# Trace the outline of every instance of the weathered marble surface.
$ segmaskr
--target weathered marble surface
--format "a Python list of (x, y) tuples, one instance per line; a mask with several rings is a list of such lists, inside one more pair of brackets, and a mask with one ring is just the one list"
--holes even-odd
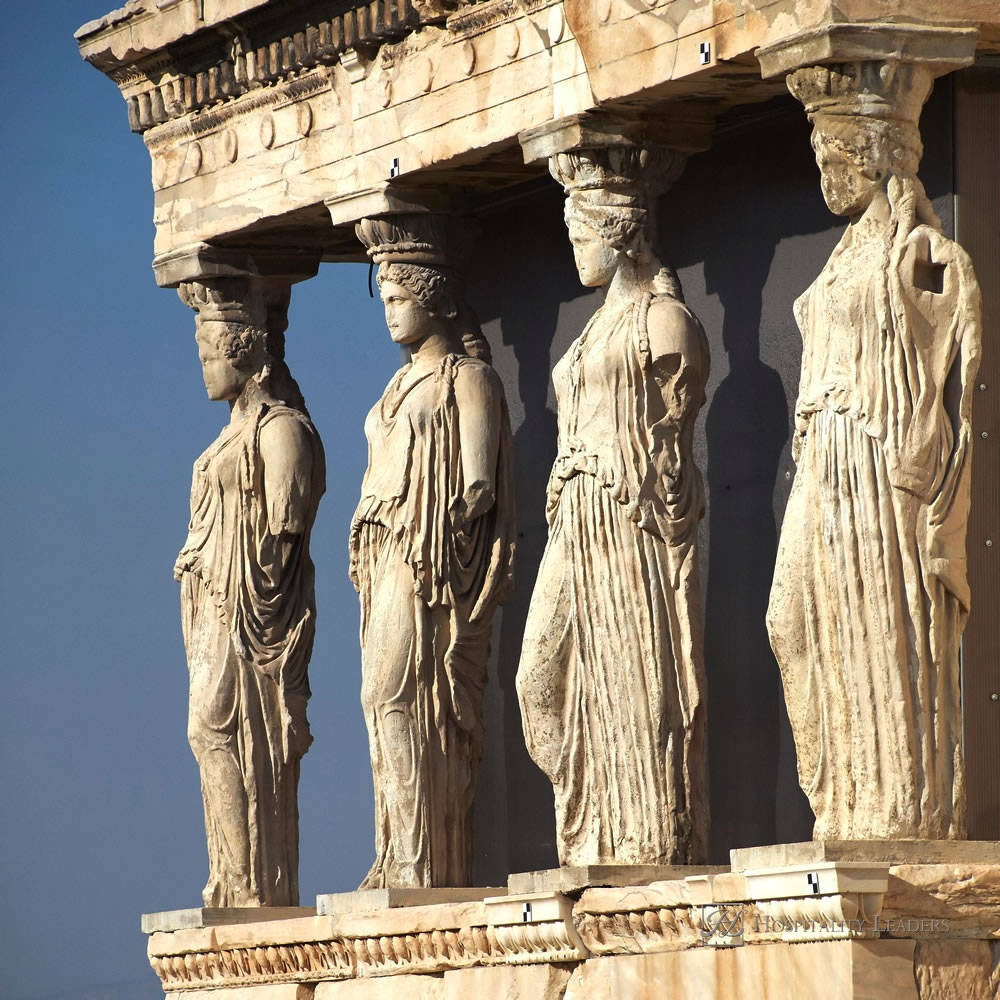
[(721, 866), (673, 865), (588, 865), (584, 866), (570, 866), (530, 872), (512, 873), (508, 879), (508, 891), (512, 893), (543, 891), (574, 893), (592, 887), (626, 886), (671, 880), (684, 879), (689, 876), (720, 873), (728, 870)]
[(702, 480), (691, 451), (694, 422), (702, 402), (709, 366), (707, 341), (702, 326), (686, 306), (674, 271), (661, 263), (655, 249), (654, 197), (683, 169), (684, 157), (676, 151), (624, 145), (557, 154), (551, 161), (552, 173), (567, 189), (566, 219), (582, 284), (606, 289), (606, 300), (553, 371), (558, 407), (558, 452), (549, 481), (546, 511), (550, 530), (527, 617), (517, 683), (528, 751), (553, 784), (556, 799), (557, 843), (561, 865), (693, 864), (703, 860), (708, 829), (702, 627), (695, 543), (704, 504)]
[[(260, 922), (262, 916), (260, 907), (231, 907), (191, 908), (142, 914), (140, 925), (142, 933), (169, 932), (238, 923)], [(299, 919), (316, 915), (315, 907), (291, 907), (269, 906), (267, 910), (267, 920)]]
[(447, 258), (448, 220), (428, 215), (365, 220), (357, 229), (378, 269), (378, 282), (392, 339), (406, 348), (408, 360), (395, 375), (364, 423), (370, 457), (350, 532), (351, 576), (361, 598), (362, 700), (369, 735), (376, 801), (376, 859), (361, 888), (469, 885), (471, 881), (473, 796), (483, 745), (483, 696), (494, 611), (511, 591), (516, 528), (510, 426), (502, 384), (490, 363), (489, 349)]
[(229, 403), (230, 422), (194, 465), (189, 532), (174, 569), (181, 586), (182, 619), (190, 679), (188, 738), (200, 768), (210, 869), (203, 896), (206, 907), (293, 906), (298, 905), (298, 824), (297, 791), (300, 761), (312, 741), (305, 712), (309, 691), (307, 672), (315, 628), (314, 571), (309, 555), (309, 535), (326, 482), (323, 450), (300, 393), (283, 360), (288, 298), (287, 287), (276, 292), (248, 279), (232, 278), (182, 284), (180, 297), (197, 312), (197, 340), (208, 397)]
[(728, 1000), (747, 997), (756, 1000), (780, 1000), (821, 997), (825, 1000), (859, 1000), (877, 997), (881, 1000), (919, 1000), (913, 977), (913, 941), (874, 942), (831, 942), (790, 945), (779, 942), (750, 948), (711, 949), (632, 956), (616, 956), (588, 961), (575, 970), (564, 995), (566, 1000), (588, 1000), (595, 997), (629, 1000), (659, 1000), (663, 997), (696, 997), (700, 1000)]
[(389, 909), (459, 902), (477, 901), (504, 894), (506, 889), (496, 887), (439, 887), (433, 888), (389, 888), (365, 889), (344, 893), (319, 894), (316, 898), (316, 911), (319, 916), (355, 913), (370, 913)]
[(944, 234), (916, 173), (922, 149), (917, 123), (934, 71), (922, 63), (874, 60), (801, 68), (789, 76), (789, 88), (809, 112), (824, 198), (831, 210), (851, 221), (821, 275), (795, 304), (804, 349), (792, 447), (798, 468), (784, 517), (768, 613), (768, 630), (781, 673), (798, 756), (799, 779), (816, 816), (815, 839), (961, 838), (965, 834), (959, 644), (970, 606), (964, 546), (970, 494), (972, 389), (981, 347), (978, 286), (967, 254)]
[(805, 842), (736, 849), (730, 852), (732, 871), (824, 861), (868, 861), (902, 865), (988, 865), (1000, 862), (1000, 841), (860, 840), (817, 840)]
[(920, 1000), (995, 1000), (1000, 994), (1000, 941), (923, 940), (916, 943), (914, 966)]

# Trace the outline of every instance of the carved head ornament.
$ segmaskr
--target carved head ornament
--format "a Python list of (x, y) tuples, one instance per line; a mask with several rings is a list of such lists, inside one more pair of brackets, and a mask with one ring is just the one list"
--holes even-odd
[(454, 315), (455, 309), (452, 305), (441, 306), (453, 282), (453, 274), (446, 264), (450, 241), (449, 218), (437, 215), (414, 213), (364, 219), (356, 225), (355, 230), (372, 262), (379, 264), (378, 281), (380, 285), (389, 280), (404, 286), (430, 311)]
[(273, 361), (282, 361), (285, 353), (284, 333), (288, 325), (287, 314), (291, 291), (287, 284), (243, 277), (220, 277), (180, 283), (177, 294), (185, 304), (196, 312), (199, 331), (206, 328), (214, 330), (222, 354), (237, 364), (256, 368)]
[(381, 265), (385, 263), (402, 263), (438, 267), (446, 266), (448, 249), (451, 241), (447, 217), (428, 213), (421, 214), (413, 213), (364, 219), (356, 225), (355, 230), (358, 237), (365, 246), (367, 254), (374, 263)]
[(932, 86), (933, 78), (930, 70), (917, 64), (886, 61), (866, 61), (804, 68), (788, 75), (787, 82), (790, 92), (803, 104), (814, 127), (814, 146), (829, 144), (844, 151), (869, 173), (877, 173), (884, 160), (884, 170), (909, 177), (916, 173), (922, 151), (918, 124), (920, 112)]
[(682, 172), (685, 162), (684, 154), (676, 150), (659, 147), (651, 148), (620, 145), (557, 154), (549, 159), (549, 168), (552, 175), (564, 188), (567, 194), (565, 217), (568, 226), (576, 222), (593, 230), (607, 243), (619, 252), (632, 253), (646, 228), (650, 205), (657, 195), (665, 191)]
[(254, 326), (263, 326), (263, 301), (258, 291), (249, 280), (242, 278), (214, 278), (180, 283), (177, 293), (186, 306), (196, 311), (200, 319)]

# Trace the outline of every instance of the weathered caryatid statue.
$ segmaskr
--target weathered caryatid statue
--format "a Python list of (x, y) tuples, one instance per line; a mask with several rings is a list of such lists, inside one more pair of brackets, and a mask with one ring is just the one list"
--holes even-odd
[(483, 742), (483, 698), (493, 613), (510, 591), (515, 540), (511, 434), (503, 389), (476, 319), (465, 304), (458, 275), (448, 264), (449, 221), (444, 217), (407, 215), (363, 220), (356, 229), (373, 262), (379, 263), (378, 280), (391, 338), (408, 349), (408, 362), (396, 373), (365, 422), (370, 457), (350, 536), (351, 574), (361, 602), (362, 702), (369, 734), (375, 793), (376, 859), (361, 888), (470, 885), (472, 855), (472, 805)]
[(675, 151), (622, 146), (560, 154), (550, 160), (551, 171), (567, 190), (566, 219), (582, 284), (605, 289), (605, 301), (553, 371), (558, 407), (558, 453), (550, 479), (547, 509), (549, 535), (528, 614), (517, 682), (528, 749), (555, 788), (559, 858), (562, 864), (670, 864), (702, 861), (707, 834), (706, 718), (701, 615), (695, 541), (704, 505), (702, 479), (692, 457), (692, 436), (710, 365), (704, 329), (684, 303), (675, 271), (662, 265), (654, 249), (655, 198), (681, 171), (685, 158)]
[(298, 905), (298, 824), (297, 791), (300, 760), (312, 741), (305, 714), (309, 690), (307, 674), (315, 627), (314, 573), (308, 552), (310, 532), (325, 482), (324, 453), (298, 388), (283, 360), (288, 288), (273, 295), (252, 279), (229, 278), (185, 283), (178, 289), (182, 300), (197, 311), (197, 341), (208, 397), (230, 403), (230, 422), (194, 465), (189, 533), (174, 570), (181, 585), (182, 620), (190, 677), (189, 740), (201, 771), (210, 872), (203, 895), (206, 906)]
[(768, 615), (769, 634), (781, 671), (797, 749), (799, 776), (816, 816), (814, 839), (963, 838), (965, 831), (958, 645), (970, 605), (964, 548), (969, 500), (971, 391), (980, 349), (979, 293), (969, 258), (945, 235), (915, 173), (922, 150), (917, 122), (931, 85), (931, 72), (915, 64), (872, 62), (803, 68), (788, 76), (789, 88), (808, 110), (826, 204), (852, 221), (819, 278), (795, 304), (803, 351), (793, 448), (798, 468), (784, 519)]

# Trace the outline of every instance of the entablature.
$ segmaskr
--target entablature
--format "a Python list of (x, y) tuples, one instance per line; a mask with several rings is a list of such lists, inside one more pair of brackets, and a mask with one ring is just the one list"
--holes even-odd
[(522, 139), (568, 125), (597, 110), (621, 117), (675, 119), (710, 134), (714, 117), (736, 106), (758, 104), (785, 92), (781, 74), (765, 80), (755, 53), (779, 50), (786, 41), (854, 21), (952, 26), (976, 33), (980, 52), (1000, 49), (1000, 8), (985, 0), (967, 0), (950, 6), (945, 20), (931, 0), (818, 0), (707, 0), (376, 0), (366, 5), (337, 0), (137, 0), (81, 29), (77, 35), (83, 57), (117, 81), (128, 106), (131, 127), (142, 134), (152, 159), (157, 255), (200, 244), (304, 246), (328, 259), (359, 259), (350, 220), (331, 220), (327, 204), (394, 182), (451, 186), (484, 197), (544, 176), (544, 165), (521, 153)]

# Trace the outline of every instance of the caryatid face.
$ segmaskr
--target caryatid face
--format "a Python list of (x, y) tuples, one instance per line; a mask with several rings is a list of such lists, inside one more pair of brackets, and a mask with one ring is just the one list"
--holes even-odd
[(825, 202), (833, 213), (852, 218), (859, 216), (869, 207), (877, 191), (884, 186), (887, 169), (882, 143), (877, 141), (863, 153), (846, 150), (842, 140), (825, 133), (821, 125), (817, 125), (813, 130), (812, 143), (821, 175), (821, 187)]
[(429, 312), (406, 287), (391, 281), (383, 281), (380, 287), (380, 296), (384, 305), (387, 325), (393, 342), (400, 344), (410, 344), (428, 335)]
[(602, 287), (608, 284), (615, 275), (618, 265), (618, 252), (600, 237), (596, 231), (582, 222), (571, 218), (568, 224), (569, 237), (573, 248), (574, 258), (581, 283), (586, 287)]
[(229, 332), (230, 324), (216, 320), (204, 320), (200, 318), (196, 322), (196, 338), (199, 356), (202, 365), (203, 377), (208, 397), (213, 400), (233, 400), (239, 397), (249, 377), (249, 373), (236, 368), (231, 360), (222, 353), (220, 343)]

